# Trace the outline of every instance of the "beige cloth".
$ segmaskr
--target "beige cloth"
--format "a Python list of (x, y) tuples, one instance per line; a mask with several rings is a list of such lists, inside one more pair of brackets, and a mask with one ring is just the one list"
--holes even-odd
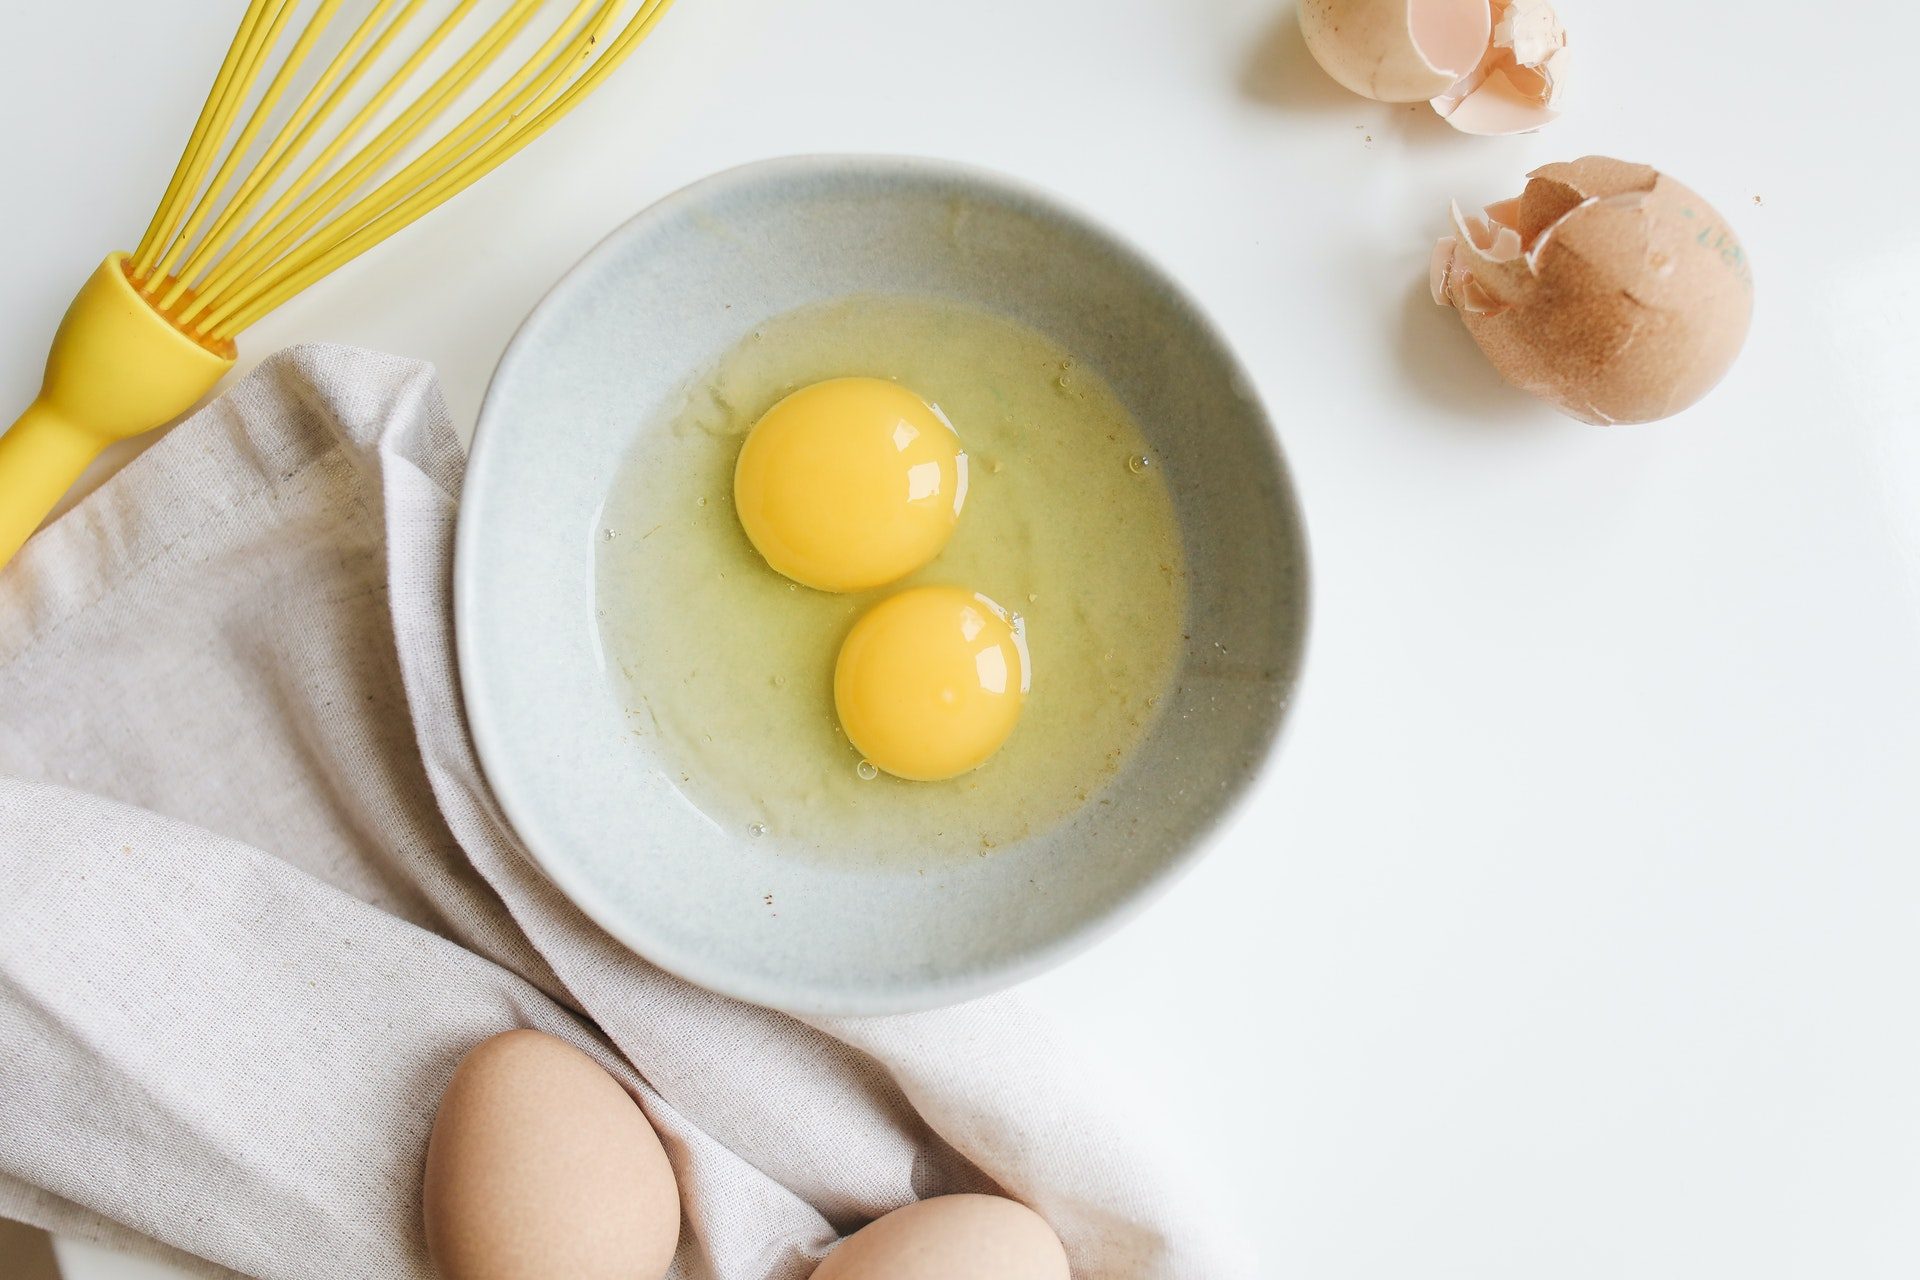
[(1065, 1237), (1077, 1277), (1213, 1277), (1238, 1271), (1150, 1162), (1121, 1139), (1128, 1118), (1095, 1113), (1042, 1021), (1011, 995), (906, 1018), (801, 1021), (718, 997), (649, 967), (584, 918), (525, 862), (482, 782), (460, 712), (450, 626), (451, 538), (463, 459), (429, 368), (364, 352), (309, 346), (276, 356), (35, 539), (0, 577), (0, 944), (0, 1215), (163, 1254), (206, 1273), (275, 1277), (425, 1276), (417, 1185), (437, 1095), (462, 1052), (494, 1031), (531, 1024), (581, 1044), (630, 1086), (667, 1144), (687, 1208), (675, 1277), (802, 1278), (842, 1233), (915, 1197), (997, 1187), (1039, 1208)]

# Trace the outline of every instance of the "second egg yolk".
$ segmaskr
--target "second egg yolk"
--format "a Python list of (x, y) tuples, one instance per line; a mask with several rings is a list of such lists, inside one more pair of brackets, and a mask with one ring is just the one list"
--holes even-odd
[(952, 535), (966, 494), (966, 458), (954, 429), (931, 405), (908, 389), (878, 377), (846, 377), (811, 384), (779, 400), (753, 427), (741, 449), (734, 476), (735, 507), (748, 538), (773, 569), (804, 585), (831, 592), (860, 591), (892, 582), (917, 570), (938, 555)]
[(986, 597), (957, 587), (935, 586), (908, 589), (876, 605), (858, 620), (842, 645), (834, 673), (835, 704), (844, 732), (855, 747), (877, 768), (904, 780), (935, 781), (958, 776), (981, 765), (1000, 748), (1015, 728), (1031, 676), (1024, 632), (1018, 621)]

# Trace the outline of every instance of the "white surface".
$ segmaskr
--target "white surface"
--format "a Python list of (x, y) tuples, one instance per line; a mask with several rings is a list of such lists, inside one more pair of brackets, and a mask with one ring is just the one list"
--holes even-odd
[[(1191, 287), (1238, 344), (1279, 420), (1316, 543), (1317, 635), (1284, 762), (1199, 872), (1123, 934), (1029, 990), (1110, 1057), (1144, 1122), (1172, 1131), (1230, 1209), (1265, 1237), (1265, 1274), (1352, 1277), (1910, 1277), (1920, 1263), (1920, 1047), (1910, 993), (1920, 949), (1920, 492), (1920, 180), (1905, 63), (1920, 17), (1896, 0), (1866, 0), (1823, 27), (1781, 4), (1744, 9), (1631, 0), (1563, 5), (1580, 65), (1570, 115), (1529, 139), (1462, 139), (1418, 109), (1349, 98), (1306, 61), (1285, 0), (1010, 0), (961, 7), (866, 0), (684, 0), (627, 72), (510, 169), (246, 335), (249, 358), (306, 336), (346, 340), (435, 360), (465, 420), (505, 339), (548, 282), (630, 211), (697, 176), (748, 158), (806, 150), (917, 151), (989, 164), (1052, 187), (1132, 237)], [(1662, 166), (1717, 204), (1744, 237), (1758, 279), (1756, 328), (1728, 383), (1678, 421), (1603, 431), (1558, 418), (1498, 384), (1452, 319), (1423, 300), (1425, 253), (1451, 195), (1473, 203), (1511, 193), (1531, 164), (1598, 151)], [(144, 226), (240, 5), (183, 0), (105, 0), (11, 12), (0, 48), (9, 306), (0, 315), (0, 400), (25, 404), (52, 325), (88, 269)]]
[(91, 1242), (74, 1239), (55, 1239), (55, 1253), (64, 1280), (176, 1280), (182, 1273), (168, 1264), (118, 1253)]

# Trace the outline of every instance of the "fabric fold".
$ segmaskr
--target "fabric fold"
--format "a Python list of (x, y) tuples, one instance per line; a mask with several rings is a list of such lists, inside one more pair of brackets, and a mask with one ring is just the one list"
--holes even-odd
[(801, 1280), (843, 1232), (912, 1199), (941, 1192), (1002, 1189), (1034, 1205), (1063, 1234), (1077, 1277), (1204, 1279), (1241, 1273), (1231, 1253), (1156, 1165), (1077, 1093), (1070, 1057), (1015, 995), (904, 1018), (802, 1021), (716, 996), (652, 968), (588, 921), (532, 867), (487, 792), (463, 720), (450, 624), (453, 529), (464, 459), (427, 366), (341, 347), (301, 347), (272, 358), (32, 541), (0, 579), (0, 774), (0, 967), (0, 1214), (192, 1259), (207, 1275), (416, 1277), (428, 1275), (418, 1224), (419, 1166), (438, 1093), (464, 1049), (508, 1026), (535, 1026), (579, 1043), (625, 1082), (664, 1137), (688, 1215), (673, 1274), (683, 1280)]

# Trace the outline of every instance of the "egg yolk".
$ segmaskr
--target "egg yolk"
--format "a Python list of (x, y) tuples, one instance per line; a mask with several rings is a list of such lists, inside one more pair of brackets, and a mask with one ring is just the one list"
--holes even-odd
[(1031, 679), (1023, 624), (984, 596), (957, 587), (935, 586), (908, 589), (874, 606), (856, 622), (842, 645), (834, 675), (835, 706), (848, 739), (874, 766), (900, 778), (922, 781), (949, 779), (976, 768), (994, 754), (1013, 732)]
[(895, 581), (933, 560), (951, 537), (966, 495), (966, 458), (955, 431), (931, 404), (899, 385), (879, 378), (849, 377), (815, 383), (790, 394), (768, 410), (750, 431), (738, 457), (734, 480), (736, 510), (749, 540), (773, 569), (805, 585), (831, 592), (860, 591)]

